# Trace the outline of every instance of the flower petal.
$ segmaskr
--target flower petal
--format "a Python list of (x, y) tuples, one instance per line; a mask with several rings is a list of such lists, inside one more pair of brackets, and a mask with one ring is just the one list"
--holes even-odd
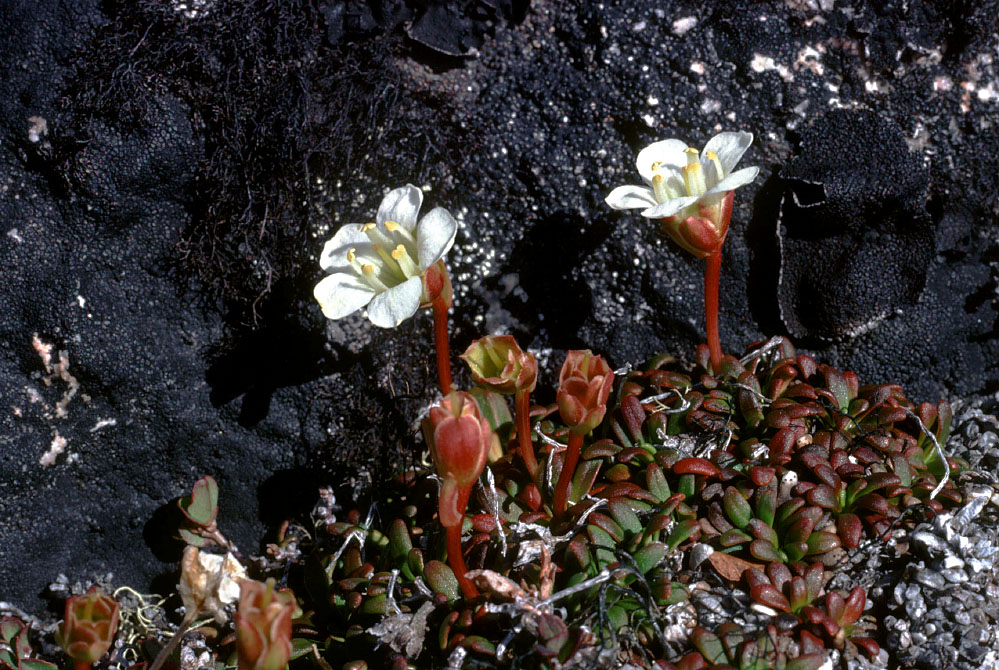
[(606, 204), (614, 209), (621, 210), (625, 209), (654, 207), (658, 204), (651, 189), (643, 186), (628, 185), (615, 188), (605, 199)]
[(715, 194), (730, 191), (750, 183), (758, 176), (759, 171), (759, 167), (755, 166), (739, 170), (730, 174), (708, 191), (705, 195)]
[(706, 152), (711, 151), (717, 154), (726, 175), (730, 173), (752, 143), (753, 139), (752, 133), (744, 132), (723, 132), (711, 138), (701, 152), (700, 159), (702, 163), (706, 161)]
[(334, 320), (342, 318), (358, 310), (368, 304), (376, 294), (372, 288), (355, 276), (347, 273), (338, 273), (327, 276), (314, 287), (314, 296), (319, 303), (325, 316)]
[(636, 166), (645, 181), (650, 184), (653, 174), (652, 165), (657, 162), (680, 170), (688, 162), (683, 151), (687, 148), (687, 144), (677, 139), (666, 139), (652, 144), (642, 149), (639, 153), (636, 160)]
[(641, 213), (643, 217), (652, 218), (665, 218), (673, 215), (690, 205), (695, 203), (699, 200), (699, 196), (684, 196), (686, 197), (677, 198), (670, 200), (651, 208), (645, 210)]
[(365, 233), (361, 232), (362, 224), (351, 224), (343, 225), (330, 240), (325, 243), (319, 262), (322, 269), (329, 271), (335, 267), (341, 267), (345, 262), (347, 251), (351, 248), (356, 248), (365, 245), (370, 245), (370, 241)]
[(374, 325), (384, 328), (390, 328), (398, 326), (401, 322), (413, 315), (419, 307), (423, 290), (421, 277), (412, 277), (406, 281), (374, 296), (368, 305), (367, 314), (369, 319)]
[(377, 213), (377, 223), (383, 226), (386, 221), (395, 221), (411, 232), (417, 225), (417, 216), (423, 200), (422, 191), (409, 183), (407, 186), (394, 189), (383, 198)]
[(457, 228), (457, 221), (447, 210), (441, 207), (437, 207), (432, 210), (420, 220), (417, 230), (418, 263), (421, 270), (425, 270), (441, 259), (450, 249), (455, 239)]

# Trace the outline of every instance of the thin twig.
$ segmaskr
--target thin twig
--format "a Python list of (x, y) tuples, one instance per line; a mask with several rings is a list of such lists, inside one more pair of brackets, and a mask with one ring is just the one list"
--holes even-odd
[(943, 476), (940, 481), (930, 494), (929, 499), (933, 500), (943, 488), (949, 480), (950, 467), (946, 455), (934, 434), (926, 427), (917, 414), (906, 408), (903, 408), (907, 415), (915, 420), (919, 425), (922, 432), (932, 441), (934, 448), (942, 463), (944, 468)]

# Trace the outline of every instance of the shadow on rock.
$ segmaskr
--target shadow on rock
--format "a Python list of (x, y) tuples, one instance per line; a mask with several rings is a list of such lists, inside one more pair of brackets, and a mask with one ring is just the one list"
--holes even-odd
[(517, 314), (518, 318), (531, 325), (531, 330), (544, 329), (548, 331), (551, 345), (558, 348), (585, 348), (586, 344), (578, 336), (584, 321), (593, 313), (593, 298), (591, 290), (577, 270), (604, 242), (610, 233), (609, 224), (588, 224), (580, 216), (558, 211), (541, 220), (528, 231), (514, 249), (512, 256), (515, 260), (505, 269), (519, 273), (521, 287), (528, 296), (527, 304), (534, 308), (530, 313)]

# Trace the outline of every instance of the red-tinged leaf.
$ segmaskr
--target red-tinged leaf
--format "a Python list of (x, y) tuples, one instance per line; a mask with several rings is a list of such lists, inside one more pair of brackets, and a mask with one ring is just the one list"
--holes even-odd
[(568, 546), (570, 554), (575, 557), (577, 563), (582, 571), (586, 571), (592, 561), (589, 550), (588, 543), (584, 542), (578, 535), (576, 538), (570, 541)]
[(774, 521), (775, 527), (779, 527), (789, 523), (794, 515), (800, 510), (806, 507), (807, 503), (803, 498), (795, 497), (786, 501), (779, 506), (776, 512)]
[(781, 592), (784, 593), (784, 587), (792, 578), (791, 572), (786, 564), (782, 563), (772, 563), (766, 567), (766, 574), (771, 584)]
[(18, 670), (57, 670), (58, 666), (49, 662), (37, 659), (27, 658), (20, 659), (18, 666)]
[(812, 534), (815, 525), (815, 521), (808, 517), (803, 517), (794, 522), (788, 529), (784, 536), (785, 542), (794, 543), (806, 542)]
[(836, 523), (838, 535), (839, 535), (845, 548), (849, 549), (853, 549), (858, 546), (862, 536), (863, 528), (860, 518), (856, 514), (849, 513), (838, 516)]
[(645, 411), (637, 397), (633, 395), (629, 395), (621, 398), (620, 408), (620, 412), (629, 433), (634, 441), (640, 443), (644, 441), (642, 435), (642, 430), (646, 415)]
[(786, 597), (772, 585), (765, 584), (751, 588), (750, 593), (750, 597), (755, 601), (772, 608), (791, 613), (791, 606)]
[(673, 524), (673, 520), (669, 513), (664, 512), (660, 512), (653, 515), (644, 526), (644, 539), (658, 537), (657, 534), (667, 529)]
[(573, 475), (571, 482), (571, 491), (568, 498), (569, 502), (573, 504), (578, 502), (582, 499), (583, 495), (590, 491), (602, 465), (602, 460), (585, 460), (580, 463)]
[(814, 606), (805, 606), (799, 613), (805, 620), (814, 625), (820, 625), (828, 619), (828, 616), (826, 612), (819, 608)]
[(802, 654), (786, 663), (785, 670), (818, 670), (825, 664), (825, 654), (821, 653)]
[(586, 461), (598, 458), (613, 458), (622, 448), (610, 440), (599, 440), (585, 447), (580, 455)]
[(719, 545), (723, 548), (729, 548), (752, 541), (754, 539), (738, 528), (733, 528), (721, 534), (718, 539)]
[(678, 523), (668, 537), (667, 544), (671, 551), (675, 550), (679, 545), (688, 539), (700, 533), (700, 524), (698, 520), (694, 519), (688, 519)]
[(882, 496), (876, 493), (872, 493), (862, 497), (855, 503), (855, 507), (861, 509), (865, 509), (880, 515), (888, 515), (890, 507), (886, 499)]
[(817, 400), (819, 397), (814, 388), (810, 384), (798, 382), (791, 385), (786, 391), (785, 396), (789, 398), (803, 398), (813, 400)]
[(825, 645), (822, 640), (810, 632), (805, 630), (801, 630), (800, 635), (801, 644), (800, 645), (802, 652), (806, 654), (822, 654), (824, 658)]
[(650, 493), (633, 482), (617, 482), (601, 488), (601, 495), (608, 499), (617, 497), (628, 498), (635, 500), (640, 500), (654, 504), (659, 502), (657, 498)]
[(771, 464), (784, 464), (791, 460), (794, 447), (799, 436), (794, 428), (787, 427), (778, 431), (770, 441), (768, 445), (770, 454), (770, 460)]
[(691, 652), (684, 656), (676, 665), (676, 670), (701, 670), (708, 665), (703, 656), (697, 652)]
[(608, 507), (613, 518), (621, 528), (623, 528), (628, 534), (633, 535), (642, 531), (643, 527), (635, 511), (625, 498), (621, 497), (615, 497), (608, 500)]
[(856, 586), (850, 593), (849, 597), (845, 600), (842, 616), (837, 622), (840, 626), (844, 626), (855, 623), (862, 615), (866, 604), (866, 598), (864, 590), (861, 586)]
[(805, 496), (808, 503), (825, 509), (836, 510), (839, 508), (839, 502), (837, 494), (833, 489), (826, 485), (820, 485), (809, 490)]
[(867, 483), (860, 495), (866, 495), (884, 487), (897, 486), (901, 484), (901, 479), (896, 473), (882, 472), (877, 472), (866, 477)]
[(562, 619), (554, 615), (545, 613), (541, 613), (538, 617), (537, 628), (539, 638), (543, 641), (546, 647), (557, 653), (568, 640), (569, 634), (568, 628)]
[(656, 542), (645, 546), (640, 549), (633, 554), (633, 558), (640, 572), (645, 574), (660, 564), (667, 554), (667, 548), (665, 544)]
[(789, 602), (792, 611), (798, 611), (811, 602), (806, 581), (803, 577), (796, 576), (791, 580), (789, 588)]
[[(474, 529), (480, 533), (490, 533), (496, 529), (496, 523), (493, 515), (484, 513), (475, 515), (472, 518), (472, 524)], [(411, 547), (411, 546), (404, 549), (406, 555)]]
[(945, 444), (949, 437), (953, 416), (953, 412), (949, 403), (945, 400), (941, 400), (937, 405), (938, 417), (938, 422), (935, 431), (937, 439), (940, 444)]
[[(850, 641), (863, 650), (872, 660), (878, 657), (881, 649), (878, 643), (873, 639), (866, 637), (851, 637)], [(791, 670), (790, 665), (788, 665), (786, 670)]]
[(759, 489), (757, 493), (756, 508), (756, 517), (768, 525), (772, 525), (774, 522), (777, 493), (776, 485), (772, 484), (764, 488)]
[(824, 585), (825, 570), (821, 563), (814, 563), (805, 570), (804, 576), (807, 585), (810, 601), (816, 600)]
[(691, 642), (710, 664), (718, 664), (726, 660), (724, 649), (721, 641), (718, 636), (700, 627), (696, 627), (690, 635)]
[(665, 502), (672, 494), (667, 481), (659, 465), (655, 463), (651, 463), (646, 468), (646, 480), (648, 491), (657, 498), (658, 502)]
[(843, 619), (845, 607), (845, 601), (841, 594), (832, 590), (826, 597), (826, 610), (829, 619), (838, 625)]
[(767, 562), (779, 562), (784, 560), (784, 557), (780, 554), (778, 549), (771, 543), (759, 539), (753, 541), (750, 545), (750, 553), (756, 560)]
[(636, 458), (640, 460), (644, 459), (651, 460), (651, 457), (648, 451), (640, 447), (630, 447), (621, 450), (616, 457), (616, 461), (619, 463), (628, 463)]
[(768, 485), (774, 480), (776, 472), (775, 468), (766, 466), (754, 466), (750, 468), (749, 473), (750, 478), (755, 485), (759, 487), (764, 487)]
[[(495, 656), (495, 645), (484, 637), (475, 635), (471, 635), (464, 638), (461, 642), (460, 646), (479, 655), (491, 656)], [(404, 662), (402, 667), (409, 667)]]
[(808, 550), (807, 555), (820, 555), (841, 547), (842, 543), (838, 535), (824, 531), (818, 531), (811, 534), (807, 541)]
[(757, 539), (768, 543), (775, 546), (778, 542), (778, 536), (775, 530), (769, 525), (759, 519), (751, 519), (748, 525), (750, 533)]
[(833, 469), (827, 465), (823, 464), (818, 466), (814, 472), (820, 481), (834, 491), (838, 491), (843, 486), (842, 481)]
[(736, 488), (730, 486), (725, 491), (722, 502), (727, 517), (736, 528), (743, 529), (747, 527), (752, 516), (752, 510), (748, 502)]
[(744, 572), (743, 576), (750, 589), (760, 586), (767, 585), (772, 585), (771, 581), (760, 569), (749, 569)]
[(673, 467), (674, 473), (680, 475), (688, 474), (697, 475), (702, 475), (712, 477), (717, 476), (720, 472), (718, 467), (706, 459), (697, 457), (689, 457), (679, 460)]
[(216, 480), (210, 476), (204, 476), (194, 484), (190, 495), (185, 496), (178, 500), (178, 506), (185, 517), (195, 524), (202, 527), (208, 527), (215, 521), (218, 510), (217, 506), (219, 489)]
[(806, 354), (799, 354), (796, 358), (796, 362), (803, 379), (807, 380), (813, 376), (817, 372), (818, 368), (813, 358)]
[(610, 517), (600, 512), (596, 512), (591, 514), (588, 518), (589, 523), (595, 525), (613, 538), (616, 542), (620, 542), (625, 539), (625, 531)]
[(623, 482), (629, 480), (631, 476), (631, 470), (626, 464), (618, 463), (609, 468), (604, 474), (604, 478), (614, 482)]
[(517, 499), (525, 503), (532, 511), (536, 512), (540, 510), (543, 500), (539, 489), (537, 485), (532, 482), (526, 485), (517, 495)]

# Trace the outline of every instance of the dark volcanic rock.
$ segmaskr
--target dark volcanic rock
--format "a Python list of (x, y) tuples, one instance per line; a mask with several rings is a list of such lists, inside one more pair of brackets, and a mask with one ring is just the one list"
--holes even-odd
[[(456, 292), (451, 345), (456, 352), (485, 332), (511, 332), (541, 356), (540, 401), (548, 401), (564, 348), (591, 346), (620, 366), (666, 350), (688, 359), (702, 336), (702, 266), (672, 246), (636, 213), (612, 212), (602, 200), (614, 186), (637, 182), (634, 155), (650, 141), (677, 136), (698, 147), (719, 130), (750, 130), (757, 138), (742, 163), (762, 166), (758, 182), (739, 190), (723, 265), (721, 337), (732, 352), (774, 333), (836, 334), (836, 342), (807, 341), (817, 359), (856, 371), (864, 382), (902, 382), (915, 400), (985, 392), (999, 383), (996, 311), (999, 76), (995, 59), (997, 2), (969, 3), (942, 15), (930, 3), (792, 2), (581, 2), (491, 3), (463, 24), (457, 45), (431, 45), (462, 57), (427, 52), (440, 26), (405, 3), (283, 3), (207, 2), (198, 12), (145, 0), (138, 3), (8, 3), (0, 10), (2, 215), (0, 319), (3, 453), (0, 474), (0, 598), (37, 610), (44, 587), (62, 571), (73, 581), (112, 571), (116, 580), (145, 590), (156, 575), (172, 571), (165, 507), (203, 474), (216, 475), (222, 487), (221, 527), (248, 551), (257, 551), (265, 528), (308, 506), (319, 483), (351, 484), (382, 475), (420, 448), (414, 424), (434, 389), (429, 321), (423, 314), (391, 332), (374, 329), (360, 315), (327, 325), (311, 297), (321, 245), (342, 222), (370, 220), (384, 190), (409, 182), (428, 187), (427, 204), (447, 206), (463, 224), (449, 259)], [(824, 236), (805, 235), (787, 220), (786, 257), (775, 245), (783, 182), (775, 174), (823, 185)], [(34, 335), (70, 362), (65, 378), (46, 372)], [(57, 437), (67, 442), (51, 467), (38, 464)], [(71, 376), (80, 384), (62, 416), (56, 411)], [(856, 135), (857, 119), (875, 119), (871, 130)], [(796, 320), (779, 320), (784, 295)], [(778, 288), (778, 265), (796, 268)]]

